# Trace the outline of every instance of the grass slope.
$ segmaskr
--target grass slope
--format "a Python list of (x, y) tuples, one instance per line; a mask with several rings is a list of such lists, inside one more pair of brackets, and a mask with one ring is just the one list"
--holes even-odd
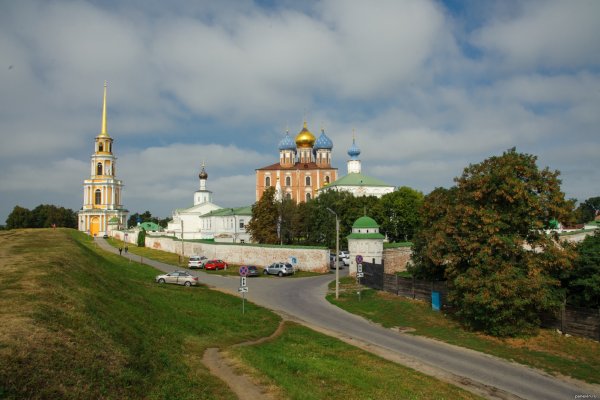
[(272, 382), (277, 382), (282, 398), (307, 400), (330, 399), (382, 399), (475, 399), (480, 397), (399, 365), (382, 359), (331, 337), (321, 334), (295, 323), (287, 322), (283, 334), (275, 339), (259, 345), (235, 348), (229, 351), (245, 363), (253, 366), (254, 373), (266, 385)]
[(235, 397), (223, 382), (213, 378), (200, 363), (202, 353), (206, 347), (226, 347), (232, 344), (269, 335), (277, 328), (279, 316), (248, 303), (245, 316), (241, 316), (239, 299), (206, 289), (154, 284), (155, 270), (102, 252), (95, 247), (88, 237), (76, 231), (60, 230), (23, 230), (0, 232), (0, 369), (0, 398), (63, 399), (129, 398), (136, 399), (231, 399)]
[(330, 302), (352, 313), (360, 315), (385, 327), (414, 328), (413, 334), (429, 337), (455, 345), (472, 349), (547, 371), (553, 374), (560, 374), (593, 383), (600, 383), (600, 343), (588, 339), (562, 336), (550, 330), (541, 329), (538, 335), (529, 337), (502, 339), (464, 330), (459, 324), (440, 313), (432, 310), (429, 304), (386, 293), (363, 288), (360, 302), (357, 297), (355, 281), (351, 278), (344, 278), (341, 285), (342, 291), (338, 300), (332, 294), (327, 297)]

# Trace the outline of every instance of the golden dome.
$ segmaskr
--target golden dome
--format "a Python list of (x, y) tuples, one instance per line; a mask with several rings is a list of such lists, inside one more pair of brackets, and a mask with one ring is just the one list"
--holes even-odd
[(298, 134), (295, 139), (295, 140), (297, 147), (301, 147), (305, 148), (308, 147), (312, 148), (316, 140), (316, 138), (307, 128), (306, 122), (304, 122), (304, 124), (303, 128)]

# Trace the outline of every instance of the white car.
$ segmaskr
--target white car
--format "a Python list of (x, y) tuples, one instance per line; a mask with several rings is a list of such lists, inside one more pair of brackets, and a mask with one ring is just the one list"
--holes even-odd
[(198, 278), (192, 275), (185, 271), (175, 271), (162, 275), (158, 275), (155, 279), (156, 282), (162, 284), (166, 283), (170, 283), (188, 286), (194, 286), (198, 285)]
[(204, 263), (206, 262), (207, 258), (208, 257), (203, 256), (193, 255), (189, 257), (188, 268), (192, 269), (197, 268), (204, 268)]
[(346, 251), (340, 251), (339, 256), (340, 259), (346, 267), (350, 265), (350, 256), (348, 252)]

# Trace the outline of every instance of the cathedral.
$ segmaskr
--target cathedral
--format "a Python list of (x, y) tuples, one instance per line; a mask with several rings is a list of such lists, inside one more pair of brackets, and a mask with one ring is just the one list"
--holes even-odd
[(113, 139), (107, 134), (107, 106), (106, 102), (107, 86), (105, 81), (103, 98), (101, 132), (95, 139), (95, 145), (90, 164), (90, 178), (83, 181), (83, 207), (78, 212), (78, 229), (88, 233), (93, 236), (108, 234), (110, 230), (126, 228), (128, 212), (122, 205), (122, 194), (123, 184), (121, 180), (116, 179), (116, 158), (113, 154)]
[(290, 136), (288, 131), (279, 144), (279, 162), (256, 170), (256, 201), (260, 199), (267, 188), (274, 186), (278, 197), (290, 199), (298, 203), (310, 200), (317, 196), (319, 189), (337, 180), (337, 168), (331, 168), (331, 156), (333, 145), (331, 139), (327, 137), (323, 129), (318, 140), (308, 129), (305, 121), (303, 128), (296, 136), (294, 141)]
[(350, 158), (347, 162), (347, 175), (320, 189), (320, 192), (329, 190), (344, 191), (352, 193), (355, 197), (368, 196), (374, 196), (379, 198), (386, 194), (393, 192), (396, 188), (380, 180), (363, 174), (361, 162), (359, 158), (361, 152), (353, 137), (353, 142), (347, 153)]

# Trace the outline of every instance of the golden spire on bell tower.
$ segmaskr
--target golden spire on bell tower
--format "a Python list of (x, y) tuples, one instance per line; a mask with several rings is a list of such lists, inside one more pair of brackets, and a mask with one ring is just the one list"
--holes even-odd
[(107, 105), (106, 101), (107, 95), (107, 81), (105, 81), (104, 84), (103, 102), (102, 111), (102, 118), (101, 131), (99, 135), (100, 136), (109, 136), (107, 133)]

